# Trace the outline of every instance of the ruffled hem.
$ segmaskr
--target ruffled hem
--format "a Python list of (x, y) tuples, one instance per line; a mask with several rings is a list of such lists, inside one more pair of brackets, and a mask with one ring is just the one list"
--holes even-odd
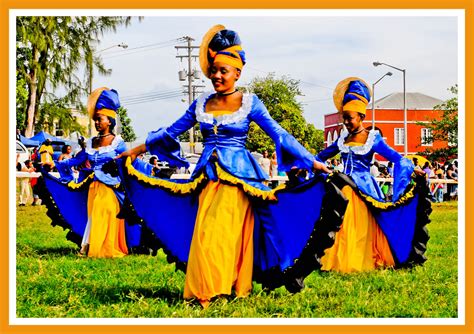
[[(53, 227), (60, 226), (65, 230), (69, 230), (66, 236), (66, 239), (74, 243), (81, 248), (82, 236), (72, 230), (72, 226), (69, 224), (61, 213), (57, 205), (43, 180), (47, 177), (53, 179), (49, 174), (43, 173), (41, 177), (38, 178), (37, 187), (39, 196), (47, 210), (46, 214), (51, 220), (51, 224)], [(156, 254), (157, 249), (154, 244), (151, 231), (143, 225), (143, 222), (133, 210), (128, 210), (125, 216), (122, 211), (123, 207), (117, 217), (120, 218), (125, 218), (128, 224), (142, 224), (142, 229), (140, 240), (140, 245), (136, 247), (129, 247), (128, 250), (129, 254)], [(68, 189), (74, 191), (85, 190), (92, 182), (94, 178), (94, 174), (92, 173), (80, 183), (76, 183), (72, 181), (63, 185), (68, 187)], [(131, 206), (130, 203), (126, 197), (124, 202)], [(115, 189), (121, 185), (115, 186), (108, 186)]]
[[(199, 193), (208, 182), (207, 176), (202, 171), (194, 180), (184, 183), (180, 183), (154, 177), (147, 176), (133, 167), (130, 157), (125, 160), (125, 169), (127, 174), (135, 179), (143, 185), (154, 187), (168, 191), (174, 194), (180, 194), (185, 195), (193, 193)], [(240, 187), (250, 198), (256, 198), (267, 201), (277, 201), (276, 193), (286, 188), (285, 184), (280, 185), (274, 189), (266, 190), (259, 189), (250, 185), (244, 181), (234, 176), (227, 172), (216, 162), (216, 169), (218, 178), (224, 183)]]
[[(45, 177), (53, 178), (49, 175), (45, 173), (40, 177), (38, 178), (37, 187), (38, 194), (43, 204), (46, 206), (47, 210), (46, 214), (51, 220), (51, 226), (61, 226), (65, 230), (69, 230), (66, 236), (67, 240), (71, 241), (79, 247), (81, 246), (82, 236), (72, 231), (72, 227), (65, 219), (61, 213), (54, 200), (51, 194), (47, 188), (44, 179)], [(87, 186), (91, 183), (89, 182)]]
[(167, 262), (171, 264), (175, 263), (176, 269), (185, 272), (187, 263), (179, 260), (177, 257), (172, 254), (170, 250), (166, 248), (159, 238), (152, 230), (148, 228), (145, 222), (136, 212), (132, 204), (127, 197), (126, 189), (125, 192), (125, 200), (119, 213), (118, 218), (124, 218), (130, 225), (139, 224), (142, 226), (141, 234), (140, 245), (136, 247), (129, 248), (129, 254), (144, 254), (156, 256), (159, 249), (162, 249), (166, 256)]
[(277, 201), (276, 193), (286, 188), (286, 184), (282, 184), (273, 189), (267, 191), (259, 189), (250, 185), (244, 181), (234, 176), (227, 172), (221, 167), (216, 163), (217, 174), (218, 178), (224, 183), (232, 185), (237, 186), (243, 190), (245, 194), (252, 198), (256, 198), (267, 201)]
[(204, 187), (207, 182), (207, 179), (204, 174), (201, 174), (196, 178), (190, 182), (182, 183), (175, 182), (164, 179), (153, 177), (148, 176), (139, 171), (133, 167), (132, 163), (129, 157), (125, 161), (125, 169), (127, 174), (135, 179), (142, 184), (145, 185), (162, 189), (170, 192), (174, 194), (190, 194), (200, 190)]
[(89, 187), (89, 185), (93, 182), (94, 178), (94, 172), (93, 172), (90, 174), (80, 182), (78, 183), (71, 181), (66, 184), (69, 190), (74, 191), (81, 191)]
[(343, 181), (337, 184), (340, 190), (345, 185), (349, 185), (364, 201), (370, 209), (382, 211), (391, 210), (407, 204), (413, 200), (416, 194), (418, 197), (418, 202), (416, 210), (416, 221), (414, 234), (410, 254), (407, 260), (403, 262), (396, 261), (395, 268), (413, 267), (415, 265), (424, 263), (427, 260), (425, 254), (427, 247), (427, 243), (430, 237), (426, 225), (430, 223), (429, 215), (432, 211), (430, 197), (430, 193), (426, 183), (426, 179), (422, 176), (417, 176), (414, 181), (406, 189), (402, 196), (395, 202), (382, 202), (375, 199), (366, 194), (362, 193), (350, 176), (341, 173), (337, 173), (341, 176), (338, 180)]
[[(325, 250), (333, 245), (335, 233), (340, 229), (347, 204), (347, 200), (334, 182), (334, 178), (340, 178), (340, 174), (332, 174), (325, 181), (323, 176), (316, 177), (301, 185), (296, 187), (301, 191), (319, 182), (325, 182), (325, 193), (322, 205), (320, 218), (315, 222), (313, 230), (301, 254), (292, 265), (283, 271), (277, 266), (261, 272), (254, 268), (253, 280), (261, 284), (267, 289), (274, 289), (284, 285), (291, 292), (298, 292), (304, 287), (303, 280), (313, 271), (321, 267), (320, 260)], [(149, 177), (134, 169), (129, 160), (124, 163), (126, 173), (133, 177), (143, 185), (160, 188), (176, 194), (188, 194), (202, 190), (208, 179), (202, 173), (197, 180), (182, 184), (155, 178)], [(222, 182), (239, 187), (250, 197), (260, 200), (272, 201), (277, 200), (277, 193), (288, 188), (284, 184), (272, 190), (266, 191), (254, 187), (228, 173), (216, 163), (217, 178)], [(167, 256), (168, 263), (175, 263), (176, 269), (186, 272), (186, 262), (181, 261), (166, 248), (157, 235), (151, 232), (153, 239), (151, 243), (155, 245), (155, 249), (162, 249)], [(127, 207), (130, 212), (134, 211), (132, 204), (128, 202)], [(139, 220), (145, 226), (146, 222)]]
[[(344, 181), (339, 180), (341, 174), (330, 174), (325, 181), (325, 194), (322, 201), (321, 213), (319, 218), (315, 223), (311, 234), (300, 256), (294, 260), (292, 265), (283, 270), (276, 266), (264, 271), (260, 271), (254, 267), (254, 279), (257, 283), (261, 283), (263, 288), (268, 290), (272, 290), (284, 285), (289, 292), (294, 293), (301, 291), (304, 287), (304, 279), (313, 271), (321, 268), (321, 259), (324, 255), (324, 251), (329, 248), (334, 244), (335, 236), (336, 232), (340, 229), (348, 202), (340, 189), (336, 184)], [(302, 190), (313, 185), (318, 182), (321, 182), (322, 176), (314, 178), (298, 188)]]
[(426, 179), (422, 176), (417, 176), (415, 180), (415, 191), (419, 196), (419, 201), (417, 207), (417, 217), (412, 245), (412, 249), (408, 258), (405, 262), (397, 265), (397, 267), (412, 267), (415, 265), (423, 264), (427, 259), (425, 255), (427, 247), (427, 243), (430, 238), (426, 225), (432, 221), (429, 217), (432, 211), (431, 205), (430, 194)]

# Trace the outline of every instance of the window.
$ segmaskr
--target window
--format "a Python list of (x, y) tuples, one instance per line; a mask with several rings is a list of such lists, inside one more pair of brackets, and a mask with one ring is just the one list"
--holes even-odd
[(54, 123), (54, 132), (55, 136), (59, 137), (63, 136), (63, 130), (61, 129), (61, 125), (59, 121)]
[(433, 146), (432, 136), (432, 132), (431, 129), (427, 128), (422, 128), (421, 131), (421, 146)]
[(404, 129), (402, 128), (395, 128), (394, 131), (394, 145), (404, 145)]
[(327, 137), (327, 146), (330, 146), (332, 143), (332, 136), (330, 131), (329, 130)]
[(338, 135), (337, 130), (334, 130), (333, 135), (333, 139), (335, 142), (338, 138)]

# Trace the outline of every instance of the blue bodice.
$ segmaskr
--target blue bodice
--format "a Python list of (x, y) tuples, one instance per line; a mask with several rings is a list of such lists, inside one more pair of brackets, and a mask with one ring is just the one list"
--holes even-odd
[(192, 127), (195, 123), (199, 122), (203, 138), (204, 149), (201, 157), (193, 173), (193, 178), (200, 174), (205, 169), (215, 151), (220, 166), (229, 173), (243, 180), (261, 182), (269, 177), (261, 168), (245, 147), (250, 124), (253, 120), (275, 141), (279, 169), (286, 172), (294, 166), (299, 168), (312, 169), (314, 157), (272, 118), (263, 104), (255, 94), (244, 94), (240, 109), (230, 114), (215, 117), (210, 113), (205, 113), (205, 106), (208, 100), (213, 97), (215, 93), (205, 93), (193, 102), (184, 115), (169, 127), (150, 132), (146, 140), (146, 144), (148, 151), (171, 164), (179, 167), (188, 165), (187, 161), (181, 157), (179, 144), (176, 139), (179, 135)]
[(408, 159), (404, 158), (397, 152), (389, 146), (385, 142), (378, 131), (371, 130), (365, 144), (361, 146), (350, 146), (343, 143), (349, 134), (345, 129), (341, 134), (338, 140), (317, 155), (316, 159), (323, 162), (341, 152), (342, 161), (344, 166), (344, 173), (351, 176), (361, 191), (370, 196), (378, 200), (383, 201), (384, 197), (382, 192), (376, 181), (370, 174), (370, 168), (373, 157), (376, 152), (388, 160), (394, 163), (393, 201), (396, 201), (406, 188), (410, 182), (414, 167), (413, 163)]
[(56, 166), (61, 176), (61, 181), (71, 181), (72, 179), (71, 167), (77, 166), (83, 164), (87, 159), (90, 162), (92, 171), (94, 172), (94, 180), (97, 180), (105, 184), (112, 186), (116, 185), (120, 183), (120, 177), (114, 177), (102, 170), (104, 164), (114, 159), (118, 155), (126, 150), (126, 146), (121, 136), (117, 135), (110, 145), (97, 148), (98, 149), (92, 148), (92, 139), (89, 139), (84, 150), (79, 153), (73, 158), (61, 161), (56, 163)]

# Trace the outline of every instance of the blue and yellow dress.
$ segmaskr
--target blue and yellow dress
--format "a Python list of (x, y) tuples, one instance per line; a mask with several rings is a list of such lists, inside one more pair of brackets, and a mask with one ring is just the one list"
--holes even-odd
[[(325, 254), (322, 258), (322, 269), (344, 272), (354, 272), (371, 270), (380, 267), (403, 267), (423, 263), (426, 259), (424, 255), (429, 237), (425, 225), (430, 221), (428, 216), (431, 211), (431, 204), (427, 197), (426, 182), (421, 179), (414, 182), (412, 178), (414, 166), (410, 160), (405, 158), (386, 144), (378, 131), (370, 130), (366, 143), (362, 144), (345, 141), (350, 132), (344, 129), (337, 141), (316, 156), (319, 161), (325, 161), (340, 152), (344, 166), (344, 173), (352, 179), (341, 189), (349, 202), (340, 231), (336, 234), (334, 245), (326, 250)], [(388, 160), (394, 162), (393, 187), (393, 201), (386, 201), (374, 177), (370, 173), (370, 166), (375, 153), (379, 154)]]
[[(48, 173), (42, 173), (44, 182), (40, 196), (48, 209), (47, 215), (52, 219), (52, 224), (61, 226), (69, 231), (67, 238), (79, 245), (84, 244), (89, 244), (88, 257), (122, 257), (128, 254), (130, 249), (138, 249), (141, 245), (141, 226), (138, 224), (130, 225), (122, 218), (118, 218), (123, 203), (125, 198), (118, 174), (112, 175), (103, 169), (104, 165), (112, 161), (119, 154), (126, 150), (125, 143), (118, 134), (110, 145), (92, 149), (92, 138), (88, 141), (85, 150), (80, 152), (76, 157), (55, 163), (61, 177), (58, 179)], [(73, 178), (71, 167), (83, 164), (87, 159), (90, 163), (92, 169), (87, 172), (80, 182), (76, 182)]]
[(170, 126), (150, 133), (147, 138), (146, 145), (148, 151), (175, 166), (187, 166), (187, 161), (180, 156), (180, 147), (176, 138), (199, 121), (203, 138), (204, 150), (189, 181), (166, 180), (148, 176), (147, 165), (133, 167), (128, 159), (121, 172), (123, 184), (137, 214), (154, 233), (158, 244), (168, 253), (168, 262), (173, 262), (186, 273), (184, 298), (196, 298), (205, 304), (213, 297), (223, 294), (230, 295), (233, 287), (237, 296), (246, 296), (252, 289), (252, 278), (270, 289), (283, 285), (294, 292), (301, 288), (303, 278), (319, 266), (318, 258), (331, 243), (330, 231), (337, 231), (346, 203), (342, 195), (326, 176), (319, 175), (303, 185), (287, 189), (283, 186), (272, 190), (262, 184), (268, 177), (245, 147), (250, 123), (255, 121), (275, 142), (279, 168), (287, 171), (294, 167), (312, 169), (314, 157), (271, 118), (263, 103), (253, 94), (243, 94), (241, 108), (236, 111), (206, 112), (206, 103), (216, 93), (205, 93), (192, 103), (184, 115)]

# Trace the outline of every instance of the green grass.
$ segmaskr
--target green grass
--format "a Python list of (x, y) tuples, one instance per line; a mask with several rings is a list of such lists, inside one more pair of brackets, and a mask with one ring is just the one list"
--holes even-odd
[(300, 293), (292, 295), (283, 288), (267, 293), (256, 283), (250, 297), (242, 299), (221, 298), (204, 310), (198, 305), (186, 303), (182, 298), (184, 283), (184, 273), (174, 271), (174, 265), (169, 265), (161, 252), (155, 257), (134, 255), (119, 259), (91, 259), (77, 257), (77, 247), (65, 238), (66, 232), (59, 227), (52, 227), (43, 207), (17, 207), (17, 317), (23, 318), (38, 317), (52, 318), (65, 317), (104, 318), (115, 317), (119, 318), (198, 317), (257, 317), (264, 318), (281, 317), (346, 318), (359, 317), (369, 318), (384, 317), (457, 317), (457, 202), (433, 204), (432, 222), (428, 227), (431, 235), (427, 253), (428, 261), (423, 265), (412, 269), (394, 270), (379, 270), (367, 273), (341, 274), (330, 272), (313, 272), (305, 281), (307, 287)]

